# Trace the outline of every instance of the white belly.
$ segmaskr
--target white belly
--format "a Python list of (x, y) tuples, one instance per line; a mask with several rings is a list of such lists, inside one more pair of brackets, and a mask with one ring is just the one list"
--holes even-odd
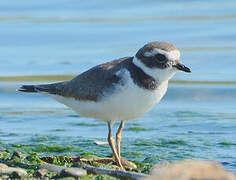
[(162, 82), (159, 87), (155, 90), (147, 90), (140, 87), (133, 83), (133, 81), (129, 78), (125, 86), (121, 86), (117, 87), (116, 91), (111, 95), (104, 96), (101, 100), (97, 102), (89, 101), (78, 101), (73, 98), (66, 98), (61, 96), (53, 95), (49, 95), (58, 101), (70, 107), (82, 116), (91, 117), (101, 121), (112, 121), (127, 120), (131, 120), (139, 117), (150, 110), (155, 104), (159, 102), (164, 95), (167, 89), (168, 81)]

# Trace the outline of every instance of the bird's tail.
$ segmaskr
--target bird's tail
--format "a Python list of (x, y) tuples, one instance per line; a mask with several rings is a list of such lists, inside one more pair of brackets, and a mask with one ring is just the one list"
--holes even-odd
[(64, 84), (67, 82), (65, 81), (63, 82), (56, 83), (50, 84), (34, 85), (24, 85), (22, 86), (18, 89), (16, 90), (19, 91), (33, 93), (42, 92), (52, 94), (61, 94), (63, 90)]
[(19, 91), (32, 93), (34, 93), (38, 92), (38, 91), (34, 85), (24, 85), (22, 86), (18, 89), (16, 90)]

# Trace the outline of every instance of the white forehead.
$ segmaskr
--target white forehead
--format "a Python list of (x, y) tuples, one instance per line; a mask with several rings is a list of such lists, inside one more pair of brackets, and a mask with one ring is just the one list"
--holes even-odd
[(144, 55), (144, 56), (148, 57), (153, 56), (157, 54), (162, 54), (166, 56), (168, 58), (166, 59), (173, 60), (179, 60), (180, 58), (180, 52), (179, 50), (165, 51), (160, 49), (154, 48), (153, 50), (149, 52), (145, 52)]

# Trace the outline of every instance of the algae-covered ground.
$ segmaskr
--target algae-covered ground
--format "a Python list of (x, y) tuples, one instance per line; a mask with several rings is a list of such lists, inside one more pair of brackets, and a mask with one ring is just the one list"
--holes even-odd
[[(51, 145), (45, 145), (40, 143), (37, 145), (22, 145), (18, 144), (6, 146), (1, 146), (0, 157), (0, 178), (4, 179), (11, 178), (18, 178), (29, 179), (38, 178), (61, 179), (71, 179), (78, 178), (71, 175), (65, 175), (61, 173), (55, 172), (48, 170), (42, 168), (41, 165), (47, 163), (59, 166), (66, 167), (77, 167), (81, 165), (90, 165), (94, 167), (99, 167), (109, 169), (119, 169), (112, 161), (108, 162), (98, 162), (93, 159), (102, 159), (97, 154), (80, 151), (79, 149), (75, 149), (71, 146)], [(144, 173), (148, 173), (151, 167), (150, 163), (141, 163), (137, 162), (132, 162), (137, 165), (137, 169), (132, 169), (126, 166), (126, 170), (136, 172)], [(117, 179), (111, 176), (105, 175), (100, 175), (88, 174), (82, 176), (81, 179)], [(71, 156), (65, 153), (71, 151), (78, 152), (76, 156)], [(133, 152), (133, 156), (138, 156), (141, 154)], [(6, 173), (6, 169), (8, 169)], [(57, 154), (59, 155), (52, 155)]]
[[(20, 143), (10, 143), (2, 142), (0, 145), (0, 163), (4, 163), (10, 167), (15, 167), (24, 169), (28, 174), (22, 177), (29, 178), (37, 178), (42, 175), (38, 172), (40, 165), (46, 162), (47, 163), (68, 167), (76, 167), (81, 164), (85, 164), (108, 169), (117, 169), (113, 162), (105, 163), (106, 164), (88, 160), (92, 157), (99, 158), (103, 158), (112, 154), (108, 144), (104, 143), (97, 146), (95, 142), (99, 141), (106, 142), (106, 138), (90, 138), (63, 136), (44, 136), (36, 135)], [(126, 159), (136, 164), (137, 168), (135, 169), (127, 168), (128, 171), (148, 174), (152, 165), (164, 160), (168, 160), (188, 158), (193, 156), (190, 154), (192, 145), (187, 144), (184, 140), (176, 139), (144, 139), (140, 138), (130, 139), (124, 137), (124, 141), (122, 144), (122, 156)], [(135, 134), (142, 132), (157, 130), (155, 129), (143, 128), (136, 123), (135, 123), (125, 128), (124, 132), (131, 132)], [(90, 174), (82, 178), (86, 179), (90, 178), (95, 179), (114, 179), (116, 178), (106, 175), (96, 175)], [(47, 171), (43, 173), (43, 177), (52, 178), (65, 178), (58, 173)], [(106, 128), (100, 123), (78, 123), (77, 126), (100, 127)], [(178, 155), (178, 150), (183, 150), (182, 155)], [(8, 135), (16, 138), (17, 134), (8, 134)], [(174, 149), (169, 152), (163, 152), (169, 148)], [(157, 149), (160, 149), (161, 155), (156, 154)], [(63, 128), (55, 132), (62, 132)], [(12, 177), (11, 173), (8, 177)]]

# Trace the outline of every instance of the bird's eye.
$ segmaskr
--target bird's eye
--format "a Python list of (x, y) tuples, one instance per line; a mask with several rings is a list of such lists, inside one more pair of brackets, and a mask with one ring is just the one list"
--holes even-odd
[(158, 61), (162, 63), (166, 61), (167, 60), (165, 55), (161, 54), (156, 54), (155, 57)]

